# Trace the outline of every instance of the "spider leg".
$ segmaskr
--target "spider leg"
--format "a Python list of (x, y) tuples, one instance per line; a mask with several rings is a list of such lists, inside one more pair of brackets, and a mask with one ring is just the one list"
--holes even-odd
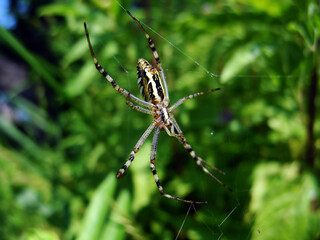
[[(103, 75), (103, 77), (109, 81), (115, 90), (126, 97), (128, 96), (129, 92), (126, 90), (120, 87), (119, 86), (113, 79), (103, 68), (98, 62), (98, 61), (94, 53), (90, 40), (89, 33), (87, 29), (86, 23), (84, 21), (84, 25), (86, 36), (91, 54), (95, 65), (97, 70)], [(153, 104), (142, 100), (135, 96), (131, 94), (130, 99), (131, 99), (135, 102), (142, 105), (143, 106), (150, 108), (154, 105)]]
[(148, 41), (149, 45), (150, 48), (153, 54), (153, 56), (156, 62), (158, 69), (158, 70), (162, 71), (161, 63), (160, 60), (159, 55), (156, 50), (155, 45), (152, 39), (142, 26), (138, 20), (127, 10), (128, 15), (130, 15), (133, 20), (137, 23), (140, 28), (144, 33)]
[(155, 164), (155, 160), (157, 147), (159, 134), (160, 130), (157, 126), (153, 137), (151, 152), (150, 161), (150, 168), (152, 172), (157, 186), (160, 193), (165, 197), (179, 201), (194, 204), (207, 204), (207, 202), (200, 202), (196, 201), (188, 200), (183, 199), (172, 196), (164, 192), (164, 190), (161, 184), (160, 185), (160, 181), (156, 171)]
[(170, 112), (176, 108), (187, 100), (193, 98), (209, 93), (219, 90), (220, 90), (220, 88), (216, 88), (216, 89), (207, 90), (207, 91), (200, 92), (193, 94), (190, 95), (183, 98), (179, 100), (168, 109), (169, 113)]
[(148, 41), (149, 46), (152, 52), (154, 58), (156, 62), (156, 66), (161, 75), (165, 91), (165, 95), (166, 97), (164, 100), (164, 101), (167, 107), (169, 103), (169, 96), (168, 89), (165, 77), (161, 64), (159, 56), (159, 54), (158, 54), (154, 43), (153, 40), (145, 30), (138, 20), (127, 10), (128, 15), (130, 15), (133, 20), (137, 23), (140, 28), (144, 33)]
[[(210, 166), (210, 165), (205, 162), (202, 158), (198, 157), (190, 145), (190, 144), (187, 143), (186, 139), (183, 134), (179, 134), (175, 136), (189, 153), (199, 167), (201, 167), (202, 170), (209, 175), (219, 183), (231, 192), (232, 192), (232, 189), (225, 184), (211, 173), (208, 169), (204, 167), (204, 164)], [(214, 170), (216, 170), (220, 172), (223, 172), (219, 170), (212, 166)]]
[(135, 105), (130, 101), (131, 96), (130, 92), (127, 97), (126, 103), (134, 110), (148, 114), (153, 115), (153, 111), (149, 109), (146, 109), (142, 107)]
[(143, 144), (152, 131), (156, 124), (154, 121), (153, 121), (144, 133), (136, 144), (134, 148), (130, 154), (129, 160), (127, 160), (127, 161), (120, 170), (119, 170), (116, 175), (119, 179), (130, 165), (134, 159), (135, 158), (135, 154), (139, 151), (140, 148)]
[(201, 162), (205, 165), (218, 172), (223, 175), (225, 175), (227, 174), (218, 168), (208, 163), (202, 159), (201, 158)]

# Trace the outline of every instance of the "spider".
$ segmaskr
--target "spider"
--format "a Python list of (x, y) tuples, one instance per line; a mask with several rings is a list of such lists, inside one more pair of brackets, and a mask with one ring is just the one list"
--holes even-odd
[(229, 187), (213, 175), (204, 165), (205, 165), (223, 174), (226, 174), (217, 168), (210, 165), (201, 158), (197, 156), (195, 152), (187, 141), (184, 135), (174, 117), (172, 111), (187, 100), (209, 93), (219, 90), (221, 88), (217, 88), (189, 95), (179, 100), (169, 108), (169, 95), (163, 68), (162, 70), (160, 59), (153, 41), (138, 20), (126, 9), (127, 14), (135, 21), (143, 32), (148, 41), (149, 46), (152, 52), (155, 62), (155, 66), (152, 66), (149, 62), (144, 59), (139, 59), (137, 65), (138, 84), (140, 88), (140, 92), (145, 100), (142, 100), (119, 86), (107, 72), (103, 68), (98, 62), (93, 50), (90, 40), (86, 22), (84, 22), (84, 26), (89, 48), (96, 68), (106, 80), (110, 82), (114, 89), (126, 98), (126, 103), (134, 110), (153, 116), (153, 121), (138, 141), (130, 154), (129, 158), (120, 170), (117, 172), (116, 177), (120, 178), (128, 168), (134, 159), (136, 154), (155, 127), (152, 143), (150, 159), (150, 168), (153, 174), (154, 179), (160, 193), (165, 197), (187, 203), (196, 204), (205, 204), (208, 202), (204, 202), (182, 199), (165, 193), (156, 171), (155, 164), (155, 160), (159, 134), (161, 130), (164, 130), (169, 136), (177, 138), (182, 145), (189, 153), (199, 167), (212, 178), (230, 191), (232, 191)]

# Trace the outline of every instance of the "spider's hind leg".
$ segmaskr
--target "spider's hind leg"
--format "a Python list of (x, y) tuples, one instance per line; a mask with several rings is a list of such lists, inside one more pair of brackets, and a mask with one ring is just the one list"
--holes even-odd
[(179, 201), (192, 204), (207, 204), (207, 202), (200, 202), (196, 201), (188, 200), (183, 199), (172, 196), (164, 192), (164, 190), (161, 184), (155, 168), (155, 159), (158, 140), (160, 129), (157, 127), (155, 131), (153, 139), (152, 144), (150, 159), (150, 168), (152, 172), (157, 186), (160, 193), (161, 194), (165, 197)]
[(201, 167), (202, 170), (209, 175), (219, 183), (231, 192), (232, 192), (232, 189), (225, 184), (211, 173), (204, 165), (204, 164), (223, 174), (225, 173), (223, 172), (217, 168), (210, 165), (201, 158), (197, 156), (195, 152), (190, 145), (186, 140), (187, 139), (183, 136), (185, 135), (177, 135), (176, 138), (181, 142), (184, 147), (189, 153), (199, 167)]
[(117, 178), (119, 178), (123, 175), (126, 170), (130, 165), (134, 159), (135, 157), (135, 155), (139, 150), (145, 141), (152, 131), (156, 124), (157, 123), (153, 122), (151, 124), (141, 137), (130, 154), (130, 156), (126, 163), (123, 166), (116, 174)]

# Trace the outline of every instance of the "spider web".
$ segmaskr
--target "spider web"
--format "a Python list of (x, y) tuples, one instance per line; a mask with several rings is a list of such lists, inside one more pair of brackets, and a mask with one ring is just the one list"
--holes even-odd
[[(210, 215), (213, 220), (212, 223), (205, 222), (205, 221), (200, 219), (200, 222), (209, 233), (213, 237), (210, 239), (221, 239), (225, 235), (223, 228), (224, 224), (230, 219), (235, 212), (240, 206), (240, 203), (237, 197), (235, 197), (235, 204), (228, 209), (225, 210), (224, 218), (222, 219), (215, 217), (214, 211), (215, 207), (211, 204), (206, 206), (201, 206), (199, 210), (197, 210), (198, 205), (190, 204), (187, 210), (184, 218), (174, 239), (176, 240), (180, 239), (182, 231), (188, 231), (188, 229), (184, 229), (189, 219), (188, 218), (191, 212), (196, 215), (198, 214), (198, 211), (202, 211), (206, 213), (204, 214)], [(148, 30), (149, 30), (168, 43), (180, 54), (181, 54), (187, 58), (187, 60), (191, 61), (199, 68), (203, 71), (211, 78), (219, 78), (220, 76), (211, 72), (201, 64), (173, 43), (157, 32), (152, 28), (143, 22), (139, 19), (138, 19), (141, 24)], [(131, 82), (128, 76), (128, 71), (120, 62), (115, 56), (114, 58), (115, 60), (123, 70), (126, 75), (127, 83), (131, 86)], [(124, 11), (128, 10), (122, 6), (118, 1), (114, 0)], [(210, 133), (211, 136), (214, 136), (214, 132), (213, 129)], [(163, 70), (168, 72), (168, 69)], [(129, 132), (130, 128), (127, 128)], [(204, 192), (204, 195), (208, 194)], [(153, 35), (153, 39), (155, 38)], [(201, 174), (201, 172), (198, 173)]]
[[(242, 193), (246, 193), (250, 190), (240, 187), (238, 190), (238, 185), (233, 185), (229, 183), (235, 192), (227, 194), (230, 194), (228, 198), (233, 199), (226, 209), (219, 209), (215, 202), (211, 202), (205, 206), (201, 206), (190, 204), (185, 210), (185, 215), (182, 221), (174, 239), (185, 239), (183, 232), (191, 231), (192, 227), (190, 227), (194, 221), (200, 222), (203, 227), (203, 231), (207, 231), (207, 236), (211, 236), (210, 239), (217, 239), (228, 238), (229, 234), (224, 230), (226, 225), (234, 224), (240, 220), (237, 212), (244, 212), (243, 208), (246, 204), (241, 204), (243, 198)], [(181, 49), (171, 41), (166, 38), (156, 31), (151, 27), (138, 19), (140, 23), (144, 26), (153, 39), (156, 39), (155, 35), (167, 42), (174, 50), (185, 57), (186, 61), (190, 61), (210, 78), (221, 78), (221, 76), (210, 71), (198, 61)], [(237, 74), (235, 78), (271, 78), (275, 77), (282, 78), (289, 78), (292, 76), (285, 75), (281, 76), (277, 75), (241, 75)], [(202, 190), (202, 199), (206, 201), (205, 197), (208, 193), (205, 189), (205, 180), (198, 185)], [(128, 72), (124, 66), (115, 57), (115, 59), (127, 75)], [(213, 220), (210, 222), (203, 220), (203, 216), (208, 216)], [(213, 128), (208, 134), (214, 137), (216, 132)], [(118, 2), (114, 0), (125, 12), (127, 10)], [(248, 239), (251, 234), (249, 228), (247, 233), (241, 235), (247, 235)], [(235, 177), (234, 183), (243, 182)], [(131, 85), (131, 81), (127, 76), (127, 82)], [(245, 143), (247, 141), (243, 141), (244, 148), (248, 148)], [(164, 67), (165, 72), (171, 70)], [(196, 143), (191, 143), (196, 149)], [(194, 236), (194, 239), (199, 239), (199, 236)], [(161, 62), (165, 67), (165, 60)], [(197, 174), (203, 174), (200, 170)], [(216, 189), (221, 186), (215, 185)], [(231, 136), (229, 141), (233, 141)], [(237, 234), (232, 233), (232, 237)], [(260, 229), (256, 230), (260, 233)], [(213, 137), (211, 141), (214, 141)]]

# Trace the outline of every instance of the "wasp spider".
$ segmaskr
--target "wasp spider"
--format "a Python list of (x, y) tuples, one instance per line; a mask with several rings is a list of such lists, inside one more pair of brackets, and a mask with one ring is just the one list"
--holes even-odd
[(134, 110), (142, 112), (153, 116), (153, 121), (138, 141), (130, 154), (129, 158), (120, 170), (116, 174), (117, 178), (121, 177), (130, 165), (134, 159), (136, 154), (152, 131), (155, 127), (152, 144), (150, 160), (150, 167), (154, 177), (157, 186), (161, 194), (168, 198), (188, 203), (201, 204), (207, 203), (178, 198), (165, 193), (158, 176), (155, 167), (155, 159), (159, 134), (161, 130), (165, 130), (169, 136), (176, 137), (179, 141), (195, 161), (197, 165), (201, 167), (203, 171), (209, 175), (228, 190), (232, 191), (230, 188), (214, 176), (204, 165), (206, 165), (223, 174), (223, 172), (205, 162), (202, 158), (198, 157), (192, 148), (188, 143), (184, 135), (176, 121), (172, 113), (172, 111), (187, 100), (196, 97), (219, 90), (218, 88), (196, 93), (185, 97), (177, 101), (173, 106), (169, 107), (169, 95), (164, 73), (160, 61), (159, 56), (156, 50), (154, 42), (136, 18), (128, 11), (127, 12), (138, 25), (144, 33), (147, 39), (155, 61), (155, 66), (152, 66), (149, 62), (144, 59), (139, 59), (137, 66), (138, 84), (140, 88), (140, 91), (145, 100), (140, 99), (118, 85), (113, 79), (102, 67), (95, 56), (89, 37), (89, 35), (86, 24), (84, 23), (85, 32), (91, 54), (95, 65), (98, 71), (102, 74), (104, 78), (110, 82), (114, 89), (124, 96), (126, 99), (126, 103)]

